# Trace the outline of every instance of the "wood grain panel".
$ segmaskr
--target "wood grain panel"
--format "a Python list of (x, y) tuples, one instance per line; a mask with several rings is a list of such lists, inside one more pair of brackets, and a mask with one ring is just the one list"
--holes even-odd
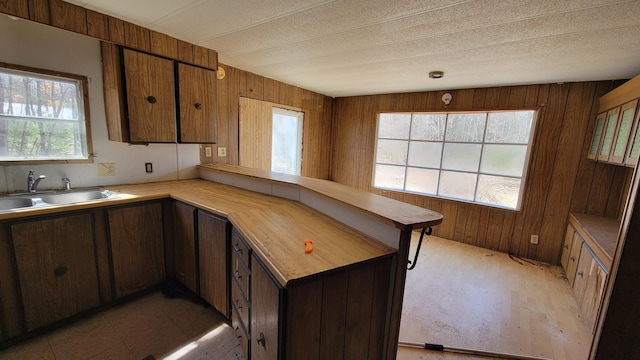
[[(176, 141), (175, 102), (173, 67), (173, 63), (169, 60), (125, 49), (124, 56), (126, 83), (126, 91), (129, 119), (130, 142), (167, 142), (171, 143)], [(151, 102), (151, 98), (156, 99)]]
[(145, 51), (150, 51), (151, 46), (150, 43), (150, 30), (134, 24), (128, 22), (124, 22), (125, 40), (125, 44), (126, 46)]
[(108, 135), (109, 140), (122, 142), (129, 141), (130, 137), (128, 124), (126, 120), (124, 92), (124, 85), (122, 79), (123, 72), (121, 60), (121, 52), (119, 47), (113, 43), (101, 42), (103, 73), (103, 89)]
[(109, 38), (111, 42), (122, 45), (125, 44), (125, 28), (124, 21), (113, 17), (108, 17), (109, 25)]
[(383, 359), (385, 334), (388, 327), (386, 314), (390, 304), (388, 302), (390, 290), (390, 278), (389, 274), (392, 273), (392, 257), (376, 263), (373, 283), (374, 283), (373, 293), (372, 297), (373, 301), (372, 306), (369, 343), (369, 355), (368, 359), (373, 360), (379, 360)]
[(26, 332), (26, 325), (24, 319), (24, 312), (21, 300), (20, 287), (13, 247), (8, 227), (5, 222), (0, 225), (0, 294), (2, 294), (2, 301), (0, 301), (0, 341)]
[(200, 66), (207, 67), (209, 66), (209, 54), (208, 49), (205, 48), (200, 46), (194, 45), (193, 48), (193, 63)]
[(591, 108), (594, 101), (595, 87), (594, 83), (571, 84), (564, 112), (564, 118), (552, 171), (550, 186), (548, 190), (547, 199), (553, 199), (558, 202), (552, 207), (546, 205), (542, 221), (536, 258), (548, 263), (558, 263), (561, 250), (562, 242), (549, 242), (550, 239), (561, 239), (567, 222), (567, 217), (570, 207), (571, 199), (581, 157), (585, 156), (583, 152), (585, 137), (575, 136), (576, 132), (582, 134), (587, 133), (588, 119), (591, 113)]
[(156, 54), (174, 59), (178, 58), (178, 40), (165, 34), (150, 30), (150, 51)]
[(217, 113), (215, 99), (215, 88), (217, 79), (214, 71), (201, 68), (185, 64), (178, 63), (178, 81), (180, 114), (179, 117), (179, 141), (183, 143), (216, 143), (217, 137)]
[[(251, 287), (251, 304), (252, 308), (251, 313), (251, 360), (268, 360), (277, 359), (280, 352), (279, 347), (279, 333), (280, 319), (279, 315), (280, 305), (279, 287), (273, 282), (265, 270), (256, 258), (252, 256), (251, 261), (252, 274)], [(261, 338), (265, 339), (262, 346), (257, 340)]]
[(109, 21), (108, 16), (91, 10), (86, 10), (87, 22), (87, 35), (103, 40), (109, 40)]
[(228, 120), (228, 140), (227, 163), (234, 165), (239, 165), (239, 106), (240, 102), (239, 89), (239, 73), (237, 69), (227, 66), (228, 88), (228, 112), (226, 117)]
[(87, 15), (85, 9), (76, 5), (71, 4), (61, 0), (50, 0), (51, 25), (60, 28), (86, 35), (87, 33)]
[(113, 293), (111, 285), (111, 279), (109, 251), (109, 244), (107, 234), (108, 233), (105, 220), (105, 213), (103, 209), (94, 209), (91, 211), (94, 222), (95, 249), (97, 266), (96, 264), (99, 281), (99, 293), (101, 303), (110, 302), (113, 298)]
[(208, 49), (209, 67), (209, 68), (213, 69), (217, 71), (218, 65), (218, 55), (217, 51), (210, 49)]
[[(303, 359), (316, 360), (320, 359), (321, 335), (323, 312), (323, 285), (324, 281), (319, 280), (293, 287), (287, 289), (287, 294), (286, 331), (287, 337), (285, 343), (286, 348), (285, 352), (288, 359)], [(325, 289), (329, 292), (334, 290)]]
[(173, 255), (175, 263), (175, 275), (178, 280), (190, 290), (197, 294), (199, 288), (199, 284), (197, 276), (198, 266), (196, 251), (195, 214), (196, 208), (179, 202), (173, 202), (173, 236), (174, 242)]
[(178, 60), (189, 63), (193, 63), (193, 49), (194, 45), (184, 41), (178, 39), (177, 41), (178, 47)]
[(271, 170), (272, 122), (272, 103), (250, 99), (242, 97), (240, 101), (239, 144), (247, 144), (247, 146), (239, 145), (239, 165), (258, 169), (267, 170)]
[(199, 210), (197, 215), (198, 217), (198, 238), (199, 260), (200, 284), (200, 296), (225, 316), (229, 317), (229, 311), (227, 298), (229, 277), (227, 271), (228, 253), (229, 255), (227, 235), (228, 237), (228, 221), (217, 217), (203, 211)]
[(100, 303), (91, 214), (86, 213), (77, 215), (25, 222), (11, 225), (11, 229), (24, 308), (27, 330), (32, 330), (98, 306)]
[(29, 19), (33, 21), (49, 25), (51, 22), (49, 2), (48, 0), (28, 0), (29, 12)]
[(350, 272), (349, 277), (349, 282), (347, 306), (345, 348), (344, 359), (368, 359), (369, 349), (371, 314), (372, 309), (373, 281), (375, 277), (375, 267), (371, 265), (357, 269)]
[(115, 287), (114, 291), (117, 298), (128, 295), (158, 284), (165, 280), (165, 267), (163, 243), (163, 231), (162, 207), (160, 203), (151, 203), (108, 210), (108, 220), (113, 268), (113, 274)]
[(29, 11), (28, 0), (11, 0), (9, 1), (0, 1), (0, 12), (25, 19), (29, 19)]
[(344, 353), (344, 343), (346, 320), (347, 293), (349, 280), (349, 273), (343, 273), (329, 277), (324, 280), (324, 285), (322, 296), (322, 312), (321, 335), (320, 343), (323, 345), (320, 349), (319, 359), (324, 360), (333, 360), (337, 358), (341, 358)]

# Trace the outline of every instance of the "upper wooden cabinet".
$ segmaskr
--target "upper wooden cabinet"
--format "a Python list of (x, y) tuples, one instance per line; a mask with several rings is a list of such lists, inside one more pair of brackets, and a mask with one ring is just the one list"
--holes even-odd
[(115, 141), (138, 143), (217, 143), (217, 114), (215, 98), (216, 80), (215, 71), (120, 47), (116, 45), (102, 42), (104, 95), (109, 139)]
[(640, 96), (640, 76), (637, 76), (624, 84), (604, 95), (600, 99), (600, 105), (593, 136), (588, 152), (587, 158), (599, 161), (630, 166), (634, 166), (640, 153), (640, 139), (637, 135), (640, 130), (638, 124), (639, 119), (637, 110)]

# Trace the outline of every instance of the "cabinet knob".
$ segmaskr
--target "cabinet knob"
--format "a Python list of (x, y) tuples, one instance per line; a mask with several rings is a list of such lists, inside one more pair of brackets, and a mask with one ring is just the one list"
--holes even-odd
[(258, 344), (264, 347), (265, 347), (265, 338), (263, 333), (261, 332), (257, 340)]
[(148, 96), (147, 98), (148, 102), (152, 104), (156, 103), (157, 99), (153, 96)]
[(238, 271), (235, 271), (235, 275), (234, 273), (236, 279), (239, 280), (242, 278), (242, 277)]
[(572, 256), (571, 258), (570, 256), (570, 260), (575, 261), (575, 257)]
[(238, 243), (237, 242), (234, 246), (234, 250), (239, 253), (242, 253), (242, 249), (240, 248)]
[(564, 247), (566, 249), (568, 249), (569, 248), (568, 244), (565, 244)]
[(60, 266), (54, 269), (54, 274), (57, 276), (61, 276), (65, 274), (67, 272), (68, 268), (65, 266)]
[(581, 277), (583, 277), (584, 273), (585, 272), (581, 271), (577, 273), (579, 274), (578, 275)]
[(202, 107), (201, 103), (195, 103), (195, 105), (194, 105), (197, 110), (198, 108), (198, 110), (202, 108)]

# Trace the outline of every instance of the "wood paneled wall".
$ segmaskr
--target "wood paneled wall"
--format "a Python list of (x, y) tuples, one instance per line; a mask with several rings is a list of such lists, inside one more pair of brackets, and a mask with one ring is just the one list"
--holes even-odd
[[(218, 129), (218, 142), (215, 146), (211, 157), (206, 157), (203, 149), (201, 153), (201, 163), (227, 163), (237, 165), (239, 153), (239, 97), (245, 97), (284, 105), (299, 108), (305, 113), (303, 135), (302, 175), (315, 178), (328, 179), (330, 171), (331, 141), (333, 98), (294, 86), (225, 65), (219, 64), (225, 69), (226, 75), (224, 79), (218, 80), (217, 89)], [(226, 157), (218, 157), (216, 148), (222, 146), (228, 149)]]
[[(609, 81), (467, 89), (448, 91), (454, 96), (451, 105), (445, 106), (441, 100), (444, 91), (347, 97), (335, 99), (335, 112), (333, 123), (332, 180), (361, 189), (434, 210), (444, 214), (444, 222), (434, 229), (434, 234), (449, 239), (554, 264), (558, 263), (569, 212), (587, 213), (611, 217), (620, 217), (630, 182), (631, 171), (623, 167), (597, 163), (586, 159), (587, 148), (593, 132), (599, 97), (620, 83)], [(513, 211), (425, 196), (372, 189), (372, 177), (376, 132), (376, 116), (379, 111), (426, 111), (514, 109), (519, 108), (539, 108), (521, 211)], [(539, 245), (530, 244), (531, 234), (539, 234)]]

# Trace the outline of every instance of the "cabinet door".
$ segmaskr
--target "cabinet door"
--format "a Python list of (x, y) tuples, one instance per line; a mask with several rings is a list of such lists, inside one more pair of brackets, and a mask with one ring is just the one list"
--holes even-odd
[(123, 50), (130, 138), (130, 142), (176, 142), (176, 135), (174, 77), (173, 62), (169, 60), (127, 49)]
[(603, 268), (596, 260), (592, 258), (589, 264), (586, 275), (587, 277), (583, 298), (580, 307), (587, 325), (592, 332), (594, 331), (597, 317), (600, 310), (603, 298), (605, 285), (607, 278), (607, 273)]
[(566, 273), (568, 269), (569, 257), (573, 241), (575, 230), (572, 225), (568, 225), (563, 246), (561, 258), (561, 264)]
[(179, 132), (180, 136), (179, 141), (183, 143), (215, 143), (217, 140), (217, 111), (215, 102), (216, 84), (217, 79), (214, 71), (201, 68), (185, 64), (179, 63), (178, 68), (179, 110)]
[(618, 164), (622, 164), (625, 160), (626, 150), (633, 124), (636, 110), (638, 104), (638, 100), (635, 100), (622, 105), (620, 112), (620, 119), (618, 123), (618, 126), (612, 148), (609, 161)]
[(602, 142), (604, 126), (606, 122), (606, 112), (598, 114), (594, 133), (587, 157), (589, 159), (596, 160), (598, 156), (599, 150), (601, 146)]
[(200, 294), (203, 299), (212, 305), (220, 312), (228, 317), (229, 316), (228, 295), (229, 288), (228, 263), (229, 259), (228, 244), (228, 236), (229, 232), (227, 220), (219, 218), (206, 212), (198, 210), (198, 237), (200, 281)]
[(177, 279), (190, 290), (195, 293), (199, 293), (197, 278), (196, 238), (195, 229), (195, 208), (191, 206), (178, 202), (173, 202), (174, 218), (174, 249), (175, 271)]
[(250, 351), (252, 360), (273, 360), (278, 358), (279, 352), (279, 299), (279, 287), (270, 277), (259, 261), (255, 257), (251, 257), (251, 264), (252, 273), (251, 284), (251, 293), (250, 297), (251, 307), (251, 325), (250, 327), (251, 339)]
[(27, 327), (27, 330), (32, 330), (91, 308), (97, 307), (100, 303), (91, 214), (79, 214), (70, 216), (12, 224), (10, 228), (14, 246)]
[(583, 240), (577, 232), (575, 232), (572, 242), (571, 250), (569, 256), (568, 264), (566, 273), (569, 283), (573, 288), (575, 276), (580, 253), (583, 245)]
[(626, 156), (625, 163), (628, 166), (635, 166), (638, 160), (640, 153), (640, 111), (636, 111), (636, 113), (632, 132), (630, 138)]
[(573, 289), (574, 295), (576, 299), (577, 305), (580, 306), (582, 302), (586, 284), (588, 277), (588, 270), (594, 258), (588, 246), (583, 245), (581, 249), (580, 254), (576, 268), (576, 272), (575, 277), (573, 284)]
[(620, 107), (613, 109), (608, 111), (606, 117), (606, 122), (603, 130), (602, 143), (598, 157), (598, 161), (609, 161), (609, 159), (612, 148), (614, 138), (617, 127)]
[(161, 203), (150, 203), (108, 210), (108, 222), (112, 255), (115, 290), (116, 297), (122, 297), (145, 289), (160, 283), (165, 280), (165, 269), (163, 235), (162, 208)]

